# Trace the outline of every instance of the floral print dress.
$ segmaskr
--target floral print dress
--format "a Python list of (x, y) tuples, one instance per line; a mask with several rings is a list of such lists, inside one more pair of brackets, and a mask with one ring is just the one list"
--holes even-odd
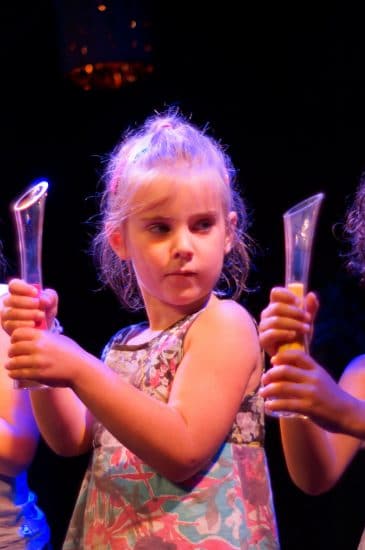
[[(264, 448), (264, 416), (262, 400), (256, 392), (245, 397), (230, 432), (221, 447), (204, 470), (183, 483), (174, 483), (162, 476), (125, 447), (98, 422), (95, 427), (93, 456), (84, 478), (62, 550), (130, 550), (226, 550), (234, 549), (277, 550), (279, 546), (268, 468)], [(125, 343), (147, 326), (143, 323), (127, 327), (116, 334), (105, 348), (103, 358), (109, 367), (142, 391), (159, 400), (167, 402), (172, 382), (183, 355), (183, 340), (198, 312), (181, 320), (145, 344), (129, 345)], [(145, 426), (148, 431), (159, 426)]]

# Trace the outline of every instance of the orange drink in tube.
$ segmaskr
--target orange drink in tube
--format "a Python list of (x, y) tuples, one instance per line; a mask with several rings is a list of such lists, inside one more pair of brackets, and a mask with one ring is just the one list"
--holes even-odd
[[(299, 282), (292, 282), (287, 285), (287, 288), (292, 292), (300, 299), (302, 304), (304, 299), (304, 284)], [(305, 338), (288, 344), (284, 344), (280, 346), (279, 351), (283, 351), (287, 349), (295, 349), (305, 351), (306, 347)]]

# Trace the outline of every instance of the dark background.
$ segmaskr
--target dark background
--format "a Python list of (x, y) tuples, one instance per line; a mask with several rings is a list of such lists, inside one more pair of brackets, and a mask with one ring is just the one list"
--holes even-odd
[[(96, 355), (114, 331), (131, 320), (108, 290), (100, 291), (92, 262), (87, 251), (97, 204), (95, 198), (104, 155), (110, 151), (126, 127), (140, 122), (154, 110), (176, 104), (199, 125), (209, 122), (212, 133), (226, 145), (239, 174), (242, 191), (251, 212), (251, 232), (260, 246), (250, 281), (257, 290), (248, 296), (247, 305), (256, 316), (267, 302), (270, 287), (283, 282), (284, 259), (282, 213), (295, 203), (322, 190), (326, 196), (320, 213), (311, 274), (311, 287), (324, 296), (320, 322), (328, 328), (318, 332), (318, 353), (337, 378), (349, 358), (364, 351), (361, 313), (364, 299), (353, 280), (341, 282), (344, 290), (338, 293), (337, 280), (343, 277), (342, 243), (333, 235), (333, 226), (341, 221), (365, 165), (365, 81), (364, 77), (365, 37), (360, 6), (355, 3), (298, 3), (295, 9), (279, 3), (244, 3), (228, 0), (215, 6), (209, 2), (151, 2), (149, 7), (153, 23), (155, 72), (148, 79), (117, 90), (80, 91), (63, 78), (57, 15), (51, 1), (37, 0), (32, 3), (14, 1), (2, 6), (0, 22), (1, 116), (1, 171), (0, 232), (8, 262), (8, 276), (18, 273), (13, 223), (9, 214), (9, 203), (35, 179), (43, 176), (50, 182), (43, 236), (43, 284), (56, 288), (60, 296), (60, 317), (66, 333)], [(363, 528), (364, 458), (360, 453), (336, 487), (324, 496), (310, 497), (301, 493), (290, 481), (284, 465), (275, 420), (267, 419), (267, 450), (283, 550), (325, 549), (354, 550)], [(60, 546), (88, 457), (64, 459), (55, 456), (41, 443), (29, 477), (50, 520), (56, 550)]]

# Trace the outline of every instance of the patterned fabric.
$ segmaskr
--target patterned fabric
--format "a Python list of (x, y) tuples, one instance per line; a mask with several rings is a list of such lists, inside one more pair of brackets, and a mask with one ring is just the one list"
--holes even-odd
[(50, 530), (44, 514), (37, 505), (36, 497), (34, 493), (29, 490), (26, 473), (24, 472), (15, 478), (8, 477), (0, 475), (0, 549), (25, 550), (40, 550), (51, 547), (46, 546), (50, 540)]
[[(44, 514), (37, 505), (37, 500), (35, 494), (28, 488), (27, 476), (26, 472), (23, 472), (15, 477), (9, 477), (0, 474), (0, 549), (25, 550), (41, 550), (47, 547), (50, 537), (50, 531)], [(0, 284), (0, 297), (7, 293), (8, 287), (4, 284)]]
[[(279, 546), (268, 469), (263, 445), (264, 435), (264, 421), (263, 402), (256, 392), (244, 398), (232, 428), (221, 448), (205, 469), (186, 482), (174, 483), (160, 475), (126, 448), (101, 425), (96, 422), (93, 456), (83, 482), (62, 550), (90, 549), (107, 550), (223, 550), (234, 549), (277, 550)], [(144, 324), (135, 325), (118, 332), (104, 350), (103, 358), (110, 367), (142, 391), (162, 401), (167, 402), (174, 376), (182, 358), (184, 336), (199, 312), (180, 321), (147, 343), (140, 345), (126, 345), (126, 341), (144, 328)], [(159, 429), (150, 426), (145, 429)]]

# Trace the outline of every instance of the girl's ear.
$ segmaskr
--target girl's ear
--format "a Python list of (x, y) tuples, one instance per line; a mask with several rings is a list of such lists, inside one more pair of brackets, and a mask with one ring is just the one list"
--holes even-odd
[(237, 224), (237, 214), (235, 211), (231, 211), (228, 215), (227, 222), (225, 242), (224, 252), (227, 254), (231, 251), (234, 242), (235, 236), (235, 232)]
[(122, 231), (119, 229), (115, 230), (109, 234), (108, 240), (111, 247), (117, 256), (123, 260), (126, 260), (128, 257), (128, 253), (127, 248), (124, 237)]

